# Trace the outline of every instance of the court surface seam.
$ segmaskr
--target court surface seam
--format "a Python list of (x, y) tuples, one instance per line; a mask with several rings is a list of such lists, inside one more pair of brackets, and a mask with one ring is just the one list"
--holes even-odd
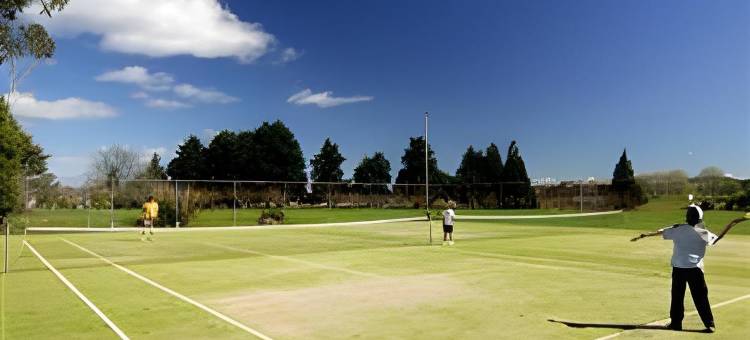
[(247, 332), (259, 338), (266, 340), (273, 340), (270, 337), (248, 326), (190, 298), (160, 284), (136, 272), (118, 264), (67, 239), (60, 238), (65, 242), (103, 261), (128, 274), (177, 298), (209, 313), (222, 320)]
[[(738, 302), (743, 300), (750, 299), (750, 293), (736, 298), (721, 302), (717, 304), (711, 306), (712, 309), (716, 309), (721, 307), (727, 305)], [(605, 340), (614, 338), (625, 333), (631, 330), (623, 330), (623, 331), (615, 333), (602, 337), (597, 338), (594, 340)], [(648, 323), (647, 326), (662, 326), (671, 319), (667, 318), (665, 319), (659, 320)], [(685, 313), (685, 316), (689, 316), (698, 315), (697, 311), (692, 311)]]
[(97, 307), (87, 298), (50, 263), (30, 244), (24, 240), (23, 242), (31, 251), (48, 269), (82, 301), (100, 318), (105, 322), (105, 324), (117, 334), (120, 339), (129, 339), (129, 337)]

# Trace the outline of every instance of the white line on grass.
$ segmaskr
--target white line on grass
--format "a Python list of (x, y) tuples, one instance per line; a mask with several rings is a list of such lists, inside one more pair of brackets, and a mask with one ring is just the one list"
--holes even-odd
[(372, 273), (370, 273), (343, 268), (332, 266), (322, 264), (298, 259), (287, 256), (269, 254), (257, 251), (229, 246), (215, 243), (203, 242), (202, 244), (210, 246), (234, 251), (263, 256), (276, 259), (302, 264), (316, 268), (337, 271), (362, 276), (378, 278), (382, 278), (383, 276)]
[(272, 340), (270, 337), (235, 320), (217, 311), (194, 300), (160, 284), (121, 265), (117, 264), (106, 258), (73, 242), (66, 239), (61, 239), (65, 242), (111, 265), (171, 295), (174, 296), (183, 301), (193, 305), (223, 320), (228, 323), (233, 325), (259, 338), (266, 340)]
[(69, 281), (56, 269), (33, 247), (29, 243), (24, 240), (23, 242), (42, 263), (62, 282), (80, 299), (93, 311), (122, 339), (129, 339), (120, 328), (116, 325), (97, 307), (87, 298)]
[[(738, 302), (743, 300), (750, 299), (750, 294), (748, 294), (713, 305), (710, 307), (713, 309), (719, 308), (723, 306)], [(665, 319), (654, 321), (645, 325), (649, 326), (664, 326), (671, 319), (667, 318)], [(602, 337), (595, 339), (596, 340), (603, 340), (612, 339), (630, 330), (623, 330), (623, 331), (612, 334)], [(692, 311), (684, 314), (686, 316), (698, 315), (697, 311)]]
[(616, 211), (611, 211), (588, 213), (557, 214), (543, 215), (496, 215), (492, 216), (472, 215), (456, 215), (456, 220), (499, 220), (522, 219), (535, 219), (558, 218), (563, 218), (582, 217), (593, 216), (608, 215), (622, 213), (624, 210), (614, 210)]

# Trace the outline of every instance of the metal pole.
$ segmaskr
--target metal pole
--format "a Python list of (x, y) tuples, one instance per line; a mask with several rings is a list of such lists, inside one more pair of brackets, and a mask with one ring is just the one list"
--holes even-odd
[(233, 182), (233, 226), (236, 226), (236, 203), (237, 199), (236, 188), (237, 183), (235, 182)]
[(429, 155), (428, 148), (429, 150), (428, 137), (428, 123), (429, 113), (425, 111), (425, 207), (429, 222), (430, 226), (429, 235), (430, 244), (432, 244), (432, 229), (431, 218), (429, 214)]
[(90, 228), (91, 216), (91, 207), (89, 193), (87, 190), (85, 193), (85, 203), (87, 207), (87, 227)]
[(178, 188), (178, 184), (179, 182), (175, 180), (175, 227), (178, 228), (179, 228), (179, 207)]
[(190, 218), (187, 216), (190, 216), (189, 211), (190, 207), (189, 202), (190, 204), (189, 198), (190, 200), (190, 182), (188, 182), (187, 187), (186, 202), (187, 200), (186, 211), (186, 218)]
[(284, 183), (283, 194), (283, 206), (286, 207), (287, 205), (286, 195), (287, 187), (287, 183)]
[(111, 228), (114, 228), (115, 221), (114, 220), (114, 178), (112, 178), (111, 181), (111, 205), (110, 209), (111, 213), (110, 215), (111, 221)]
[(3, 273), (8, 273), (9, 266), (8, 263), (8, 254), (9, 256), (8, 244), (10, 224), (6, 221), (5, 226), (5, 230), (4, 251), (4, 269)]
[(581, 181), (580, 184), (580, 211), (583, 212), (583, 181)]

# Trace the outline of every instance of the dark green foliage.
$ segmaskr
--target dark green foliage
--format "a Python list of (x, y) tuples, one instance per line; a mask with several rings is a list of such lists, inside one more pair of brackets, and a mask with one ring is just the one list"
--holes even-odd
[[(391, 169), (390, 162), (387, 160), (382, 152), (376, 152), (372, 158), (365, 155), (359, 164), (354, 170), (353, 179), (356, 183), (391, 183)], [(378, 194), (381, 194), (387, 192), (387, 187), (383, 185), (374, 185), (369, 187), (367, 192)], [(363, 192), (366, 188), (362, 188)]]
[(624, 150), (618, 162), (615, 167), (613, 174), (612, 185), (614, 191), (618, 193), (620, 197), (620, 205), (614, 208), (631, 208), (646, 202), (648, 201), (640, 185), (635, 182), (634, 171), (631, 162), (627, 157), (626, 150)]
[(227, 130), (223, 130), (212, 139), (206, 151), (206, 170), (211, 179), (218, 179), (222, 180), (233, 179), (239, 179), (239, 173), (237, 163), (240, 148), (239, 139), (236, 133)]
[(206, 172), (205, 167), (205, 156), (206, 150), (199, 139), (194, 135), (190, 135), (183, 144), (178, 146), (177, 156), (169, 162), (167, 170), (168, 175), (175, 179), (183, 180), (202, 179)]
[(487, 147), (485, 154), (484, 168), (482, 170), (483, 175), (483, 179), (487, 182), (494, 183), (502, 181), (503, 164), (501, 156), (499, 150), (495, 144), (491, 143), (489, 147)]
[(252, 133), (252, 145), (243, 145), (242, 153), (249, 151), (250, 157), (245, 158), (251, 164), (246, 164), (249, 169), (255, 169), (246, 179), (289, 181), (304, 181), (306, 177), (304, 172), (305, 163), (301, 148), (293, 133), (279, 120), (272, 123), (265, 122)]
[(485, 182), (484, 173), (487, 166), (485, 165), (486, 161), (482, 151), (475, 151), (473, 146), (469, 146), (467, 150), (464, 154), (460, 165), (456, 172), (456, 176), (459, 181), (463, 183), (480, 183)]
[(311, 176), (314, 182), (340, 182), (343, 176), (343, 172), (341, 169), (341, 165), (345, 159), (339, 151), (338, 145), (330, 141), (330, 138), (326, 138), (320, 152), (313, 157), (310, 162), (312, 167)]
[(631, 162), (627, 157), (626, 150), (624, 150), (618, 162), (615, 167), (613, 174), (612, 184), (614, 189), (618, 191), (623, 192), (629, 190), (635, 183), (634, 171)]
[(391, 175), (390, 173), (391, 169), (390, 162), (387, 160), (382, 152), (376, 152), (372, 158), (365, 155), (359, 164), (354, 170), (353, 178), (356, 183), (391, 183)]
[(198, 138), (192, 135), (187, 138), (184, 144), (178, 148), (176, 157), (170, 161), (167, 172), (171, 176), (176, 179), (217, 179), (299, 181), (305, 181), (305, 164), (300, 145), (290, 130), (280, 120), (273, 123), (264, 122), (260, 127), (252, 131), (242, 131), (238, 133), (225, 130), (214, 137), (207, 149), (203, 146)]
[(0, 98), (0, 220), (8, 214), (19, 207), (20, 181), (22, 177), (23, 139), (23, 132), (16, 121), (10, 113), (8, 106), (3, 98)]
[[(410, 137), (410, 142), (408, 147), (404, 151), (404, 155), (400, 158), (403, 168), (399, 171), (396, 179), (396, 183), (407, 183), (414, 184), (425, 183), (425, 141), (423, 137)], [(437, 166), (437, 161), (432, 146), (428, 148), (429, 179), (430, 183), (439, 184), (450, 182), (450, 176), (444, 172), (439, 170)]]
[(154, 153), (145, 170), (143, 177), (147, 179), (161, 179), (159, 180), (167, 179), (167, 174), (165, 169), (160, 163), (162, 158), (156, 153)]
[(503, 198), (501, 203), (503, 207), (510, 208), (532, 208), (536, 206), (536, 200), (534, 191), (531, 187), (530, 180), (527, 173), (524, 162), (520, 154), (516, 141), (512, 141), (508, 149), (508, 153), (501, 177), (506, 184), (503, 185)]

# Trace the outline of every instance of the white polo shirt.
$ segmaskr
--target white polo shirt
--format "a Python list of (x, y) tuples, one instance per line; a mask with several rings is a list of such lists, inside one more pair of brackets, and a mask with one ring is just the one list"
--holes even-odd
[(443, 224), (451, 226), (454, 225), (455, 215), (456, 217), (454, 210), (452, 209), (448, 209), (443, 212)]
[(666, 240), (672, 240), (674, 245), (671, 265), (678, 268), (699, 268), (703, 269), (703, 260), (707, 245), (712, 245), (716, 240), (718, 236), (703, 228), (703, 223), (694, 226), (686, 224), (682, 224), (663, 229), (663, 238)]

